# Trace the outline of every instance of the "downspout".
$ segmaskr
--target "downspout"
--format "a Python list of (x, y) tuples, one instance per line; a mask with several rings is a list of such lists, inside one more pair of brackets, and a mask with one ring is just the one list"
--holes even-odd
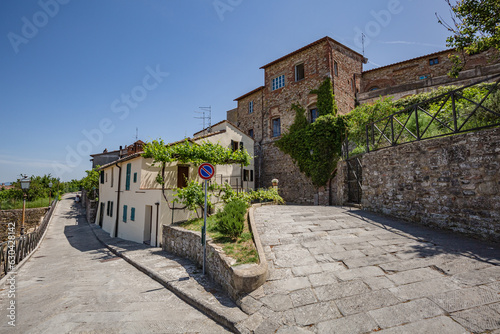
[(119, 175), (118, 181), (117, 200), (116, 212), (115, 231), (115, 237), (118, 237), (119, 217), (120, 199), (120, 195), (121, 189), (120, 191), (121, 185), (121, 173), (122, 167), (118, 165), (118, 163), (115, 164), (115, 165), (119, 170), (118, 177)]
[(259, 158), (259, 166), (258, 170), (259, 176), (259, 181), (258, 188), (262, 188), (262, 169), (263, 151), (262, 144), (264, 136), (264, 92), (266, 88), (266, 83), (264, 83), (264, 89), (262, 89), (261, 100), (261, 109), (262, 107), (261, 115), (262, 113), (261, 122), (261, 137), (259, 143), (258, 142), (260, 155)]

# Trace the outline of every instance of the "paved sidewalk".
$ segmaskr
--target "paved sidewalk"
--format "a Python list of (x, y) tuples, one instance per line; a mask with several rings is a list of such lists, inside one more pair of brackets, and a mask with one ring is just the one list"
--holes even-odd
[(490, 244), (449, 233), (383, 218), (355, 209), (334, 207), (264, 206), (256, 210), (255, 219), (270, 268), (270, 277), (264, 285), (242, 299), (241, 308), (251, 316), (243, 321), (243, 325), (256, 333), (365, 333), (375, 331), (379, 333), (500, 333), (500, 244)]
[[(187, 304), (177, 296), (112, 253), (97, 240), (86, 220), (80, 205), (75, 204), (71, 196), (66, 196), (57, 205), (45, 237), (39, 248), (23, 266), (3, 279), (0, 288), (0, 333), (48, 333), (184, 333), (225, 333), (229, 331), (198, 310)], [(162, 266), (157, 267), (158, 272), (169, 271), (172, 286), (184, 283), (188, 286), (196, 286), (192, 278), (185, 274), (185, 269), (179, 270), (179, 265), (191, 271), (191, 266), (178, 259), (172, 267)], [(139, 260), (145, 264), (151, 264), (157, 258), (150, 257)], [(198, 296), (205, 297), (206, 291), (193, 291)], [(15, 317), (15, 327), (7, 323)], [(237, 307), (233, 306), (237, 314), (242, 313)], [(222, 298), (217, 301), (223, 304), (226, 299)], [(130, 250), (134, 246), (125, 244)], [(15, 308), (11, 307), (14, 300)], [(218, 297), (216, 293), (212, 297)]]

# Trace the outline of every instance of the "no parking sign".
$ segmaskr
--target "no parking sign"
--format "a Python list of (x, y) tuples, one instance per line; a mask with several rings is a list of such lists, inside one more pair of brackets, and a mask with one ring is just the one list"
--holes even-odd
[(206, 233), (207, 201), (207, 184), (208, 180), (212, 178), (215, 173), (215, 169), (213, 165), (209, 163), (202, 163), (198, 169), (198, 174), (204, 181), (205, 179), (204, 186), (205, 197), (204, 210), (204, 224), (202, 230), (202, 240), (201, 240), (203, 247), (203, 275), (205, 275), (206, 259)]
[(212, 164), (208, 163), (203, 163), (198, 169), (198, 173), (201, 178), (205, 180), (209, 180), (210, 179), (214, 176), (215, 170), (214, 166)]

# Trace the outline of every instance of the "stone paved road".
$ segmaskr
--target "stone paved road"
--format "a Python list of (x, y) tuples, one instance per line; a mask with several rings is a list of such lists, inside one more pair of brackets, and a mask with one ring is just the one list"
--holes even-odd
[(75, 207), (71, 198), (66, 198), (59, 203), (45, 239), (39, 249), (18, 272), (16, 290), (17, 320), (15, 329), (7, 325), (7, 294), (4, 286), (0, 286), (0, 333), (177, 333), (223, 333), (228, 332), (203, 314), (185, 303), (161, 285), (111, 253), (97, 241), (85, 219)]
[(364, 333), (375, 331), (382, 334), (395, 333), (500, 333), (500, 244), (493, 245), (430, 229), (383, 218), (355, 209), (332, 207), (264, 206), (256, 210), (255, 218), (270, 267), (270, 277), (263, 286), (242, 299), (242, 309), (251, 315), (245, 322), (246, 326), (258, 333)]

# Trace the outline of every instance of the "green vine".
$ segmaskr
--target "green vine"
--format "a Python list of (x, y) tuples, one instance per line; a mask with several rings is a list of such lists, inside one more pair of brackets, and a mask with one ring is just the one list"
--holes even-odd
[(279, 149), (290, 156), (298, 166), (301, 172), (311, 179), (312, 183), (317, 187), (324, 186), (331, 179), (341, 155), (341, 148), (347, 129), (346, 122), (344, 116), (337, 116), (337, 108), (333, 92), (333, 87), (330, 78), (326, 78), (319, 88), (310, 92), (318, 95), (317, 104), (319, 116), (313, 123), (309, 123), (306, 114), (306, 110), (299, 104), (292, 104), (291, 109), (295, 111), (295, 119), (290, 128), (275, 144)]

